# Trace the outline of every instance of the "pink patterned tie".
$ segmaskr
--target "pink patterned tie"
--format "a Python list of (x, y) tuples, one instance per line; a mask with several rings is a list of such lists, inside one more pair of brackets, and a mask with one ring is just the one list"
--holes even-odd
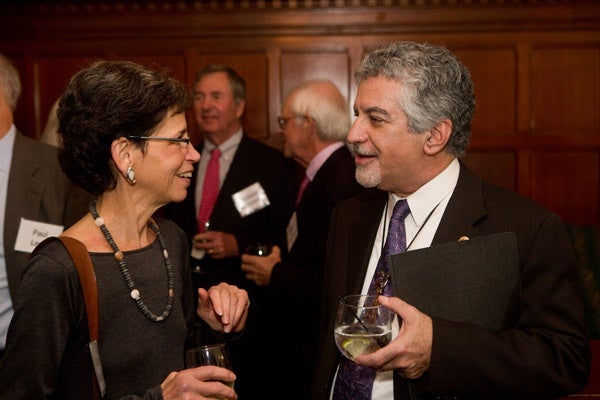
[[(390, 297), (392, 293), (389, 276), (389, 267), (388, 256), (406, 251), (406, 235), (404, 221), (410, 212), (407, 200), (403, 199), (396, 202), (389, 224), (388, 231), (384, 248), (379, 260), (372, 280), (369, 287), (368, 294), (372, 295), (377, 294), (382, 294)], [(373, 384), (376, 374), (375, 370), (359, 365), (342, 356), (340, 363), (334, 389), (333, 400), (370, 400)]]
[(303, 194), (303, 193), (310, 181), (309, 177), (306, 175), (305, 175), (300, 185), (297, 196), (296, 203), (296, 207), (300, 202), (302, 198)]
[(210, 159), (208, 163), (203, 185), (202, 197), (199, 210), (198, 219), (200, 233), (204, 231), (217, 199), (219, 191), (219, 159), (221, 155), (219, 148), (215, 148), (210, 151)]

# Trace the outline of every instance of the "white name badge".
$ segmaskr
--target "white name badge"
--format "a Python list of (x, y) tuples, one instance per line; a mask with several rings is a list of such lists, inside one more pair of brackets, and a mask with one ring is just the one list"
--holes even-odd
[[(192, 247), (191, 253), (191, 257), (192, 257), (196, 259), (203, 259), (205, 255), (205, 249), (196, 248), (196, 247)], [(191, 245), (193, 246), (193, 244)]]
[(29, 253), (31, 253), (36, 246), (46, 238), (54, 236), (58, 236), (62, 233), (64, 228), (63, 226), (28, 220), (21, 217), (21, 219), (14, 250)]
[(295, 211), (294, 211), (287, 226), (286, 231), (288, 252), (290, 251), (293, 245), (296, 240), (298, 235), (297, 216)]
[(241, 217), (247, 216), (264, 208), (270, 205), (268, 197), (259, 182), (255, 182), (247, 187), (232, 195), (233, 202)]

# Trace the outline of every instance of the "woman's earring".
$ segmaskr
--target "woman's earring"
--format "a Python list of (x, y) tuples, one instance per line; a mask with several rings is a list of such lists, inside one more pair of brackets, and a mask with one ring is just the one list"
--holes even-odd
[(126, 172), (126, 178), (128, 182), (132, 185), (136, 184), (135, 176), (135, 172), (131, 166), (128, 166)]

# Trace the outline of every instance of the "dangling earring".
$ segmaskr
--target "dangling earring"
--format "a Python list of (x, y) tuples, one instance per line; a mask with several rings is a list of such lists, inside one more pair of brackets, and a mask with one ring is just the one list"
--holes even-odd
[(135, 172), (131, 166), (128, 166), (126, 172), (126, 178), (128, 182), (132, 185), (136, 184), (135, 176)]

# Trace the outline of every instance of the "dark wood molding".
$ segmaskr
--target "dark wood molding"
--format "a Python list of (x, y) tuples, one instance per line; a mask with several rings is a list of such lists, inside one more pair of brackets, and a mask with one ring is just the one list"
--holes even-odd
[[(478, 107), (472, 124), (472, 139), (464, 162), (488, 180), (538, 201), (571, 223), (600, 223), (600, 35), (600, 0), (287, 0), (168, 0), (67, 0), (0, 0), (0, 52), (12, 58), (20, 71), (24, 89), (15, 116), (16, 125), (27, 135), (39, 138), (49, 112), (71, 75), (96, 59), (126, 59), (152, 67), (166, 68), (190, 86), (195, 70), (208, 63), (229, 64), (247, 79), (248, 93), (244, 128), (249, 135), (280, 149), (283, 144), (275, 121), (286, 93), (300, 81), (317, 77), (332, 80), (352, 104), (358, 90), (351, 76), (363, 53), (383, 44), (405, 39), (443, 45), (455, 52), (472, 73)], [(192, 117), (187, 125), (194, 140), (202, 140)]]
[(600, 29), (600, 4), (593, 0), (415, 0), (267, 1), (232, 0), (226, 1), (105, 1), (79, 2), (18, 1), (0, 4), (0, 40), (61, 39), (108, 39), (126, 34), (130, 37), (146, 38), (159, 37), (207, 37), (254, 36), (341, 35), (434, 32), (482, 32), (564, 30)]

